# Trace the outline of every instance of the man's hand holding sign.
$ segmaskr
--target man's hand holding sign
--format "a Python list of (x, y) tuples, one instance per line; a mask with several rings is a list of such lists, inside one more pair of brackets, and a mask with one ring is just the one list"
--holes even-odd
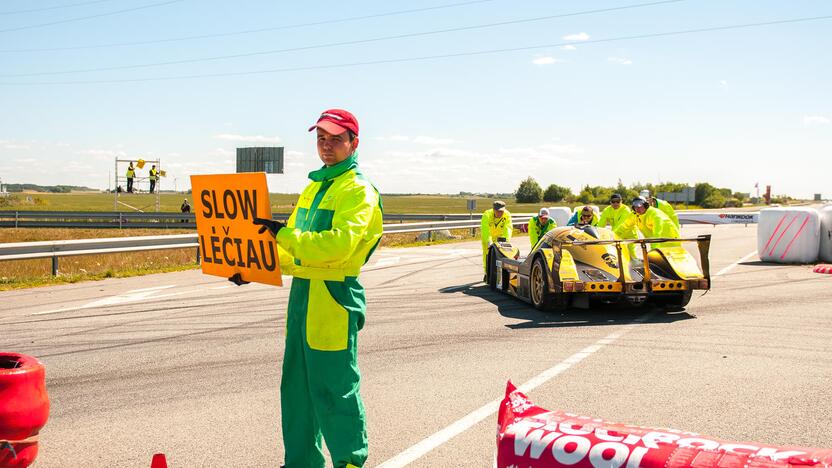
[[(244, 173), (237, 174), (203, 175), (191, 176), (192, 191), (196, 200), (196, 218), (203, 273), (224, 277), (239, 285), (254, 281), (278, 286), (282, 285), (277, 249), (273, 236), (285, 225), (271, 219), (270, 205), (265, 173)], [(268, 229), (271, 235), (265, 233)]]

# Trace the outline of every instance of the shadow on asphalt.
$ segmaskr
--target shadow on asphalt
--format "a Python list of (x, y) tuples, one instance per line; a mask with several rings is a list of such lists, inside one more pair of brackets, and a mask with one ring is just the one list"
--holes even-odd
[(517, 329), (563, 327), (602, 326), (607, 325), (624, 325), (633, 323), (654, 324), (663, 324), (696, 318), (684, 310), (665, 310), (653, 307), (629, 308), (611, 306), (595, 307), (588, 309), (571, 309), (561, 312), (547, 312), (539, 311), (530, 304), (502, 293), (491, 291), (483, 282), (475, 282), (443, 288), (438, 292), (451, 294), (460, 293), (482, 299), (495, 305), (502, 316), (509, 318), (523, 320), (523, 322), (507, 324), (506, 328)]

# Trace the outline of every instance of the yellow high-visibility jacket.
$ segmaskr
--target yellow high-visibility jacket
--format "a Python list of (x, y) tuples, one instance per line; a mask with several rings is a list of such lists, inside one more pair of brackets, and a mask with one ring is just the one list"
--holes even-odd
[(557, 226), (554, 220), (550, 218), (548, 219), (545, 225), (541, 226), (539, 216), (534, 216), (530, 221), (528, 225), (528, 230), (532, 249), (537, 243), (540, 238), (544, 234)]
[(382, 205), (379, 193), (369, 180), (362, 175), (357, 166), (357, 154), (353, 154), (350, 158), (338, 164), (311, 172), (309, 176), (312, 181), (303, 191), (286, 225), (276, 235), (281, 271), (299, 278), (341, 281), (347, 276), (356, 277), (378, 244), (383, 233)]
[(481, 236), (483, 248), (487, 248), (490, 243), (496, 242), (497, 238), (504, 238), (510, 242), (512, 235), (512, 224), (511, 213), (507, 210), (503, 210), (503, 215), (498, 218), (494, 216), (494, 209), (489, 209), (483, 213), (481, 221)]
[(614, 231), (618, 227), (628, 218), (633, 214), (630, 208), (622, 204), (616, 209), (611, 205), (606, 207), (601, 213), (599, 223), (596, 225), (600, 227), (605, 227), (609, 224)]
[(654, 198), (658, 209), (665, 213), (676, 226), (679, 229), (680, 225), (677, 214), (676, 214), (674, 209), (670, 203), (662, 199)]
[[(661, 211), (651, 206), (641, 215), (635, 212), (614, 230), (615, 234), (622, 238), (626, 238), (629, 231), (635, 227), (640, 231), (645, 238), (680, 238), (679, 231), (675, 224)], [(651, 244), (653, 248), (663, 246), (680, 245), (680, 243), (672, 242), (665, 243)]]

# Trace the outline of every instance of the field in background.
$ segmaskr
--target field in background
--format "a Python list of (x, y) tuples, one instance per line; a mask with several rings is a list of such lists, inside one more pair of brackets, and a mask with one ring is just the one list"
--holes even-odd
[[(105, 193), (82, 193), (64, 194), (36, 193), (16, 193), (5, 199), (0, 199), (0, 210), (43, 211), (114, 211), (114, 195)], [(457, 197), (437, 195), (383, 195), (384, 210), (388, 213), (401, 214), (437, 214), (468, 213), (466, 197)], [(119, 201), (146, 212), (155, 212), (155, 196), (147, 194), (120, 194)], [(184, 199), (188, 200), (193, 210), (197, 209), (190, 194), (162, 193), (160, 201), (161, 211), (178, 212)], [(273, 213), (290, 213), (298, 197), (298, 194), (270, 194), (271, 208)], [(520, 213), (536, 212), (540, 207), (553, 205), (545, 202), (538, 204), (519, 204), (509, 200), (505, 200), (510, 211)], [(480, 213), (491, 207), (492, 199), (478, 197), (476, 213)], [(131, 212), (135, 210), (119, 203), (117, 211)]]

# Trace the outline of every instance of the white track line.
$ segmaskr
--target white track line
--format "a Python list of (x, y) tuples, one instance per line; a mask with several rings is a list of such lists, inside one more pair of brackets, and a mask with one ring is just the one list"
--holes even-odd
[(729, 272), (739, 264), (743, 262), (756, 255), (759, 253), (755, 250), (728, 266), (718, 272), (713, 276), (720, 276), (725, 274)]
[(126, 292), (126, 294), (158, 290), (167, 289), (175, 287), (177, 285), (162, 285), (164, 286), (159, 286), (147, 288), (130, 290)]
[[(398, 468), (403, 467), (416, 460), (497, 412), (502, 397), (489, 403), (472, 412), (441, 430), (426, 438), (390, 459), (381, 464), (376, 468)], [(518, 387), (521, 392), (528, 392), (567, 370), (601, 349), (610, 344), (648, 319), (653, 314), (647, 314), (638, 318), (635, 323), (624, 326), (622, 330), (610, 334), (600, 340), (567, 358), (554, 366), (544, 371)]]

